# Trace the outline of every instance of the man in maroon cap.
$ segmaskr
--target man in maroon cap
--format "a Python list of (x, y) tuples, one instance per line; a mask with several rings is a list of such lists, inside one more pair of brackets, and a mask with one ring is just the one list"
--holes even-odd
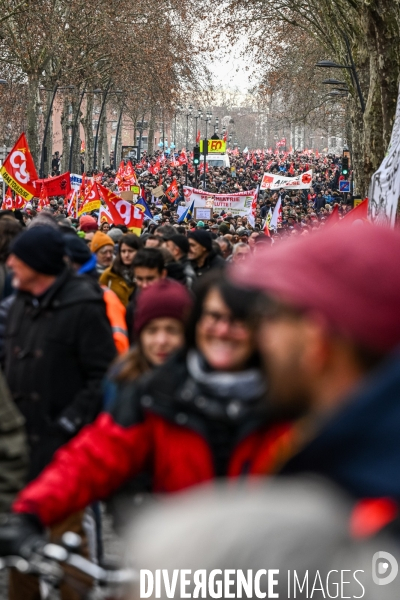
[(398, 352), (400, 341), (400, 232), (363, 224), (349, 227), (342, 225), (259, 252), (248, 261), (239, 263), (232, 268), (231, 276), (236, 284), (261, 290), (264, 297), (257, 328), (259, 345), (269, 382), (269, 400), (283, 418), (296, 419), (285, 459), (277, 468), (285, 473), (312, 472), (327, 476), (356, 497), (390, 497), (398, 502), (400, 498), (399, 466), (400, 462), (400, 356)]

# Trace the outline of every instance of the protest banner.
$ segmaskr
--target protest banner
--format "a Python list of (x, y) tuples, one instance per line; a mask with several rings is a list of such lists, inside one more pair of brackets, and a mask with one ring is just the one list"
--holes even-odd
[(312, 169), (300, 175), (295, 177), (284, 177), (278, 174), (264, 173), (261, 184), (260, 189), (263, 190), (267, 189), (274, 190), (278, 190), (282, 188), (295, 189), (309, 189), (312, 184)]
[(243, 216), (247, 216), (251, 208), (254, 199), (257, 195), (257, 190), (252, 190), (230, 194), (219, 194), (184, 186), (184, 194), (187, 207), (194, 201), (194, 208), (208, 208), (211, 204), (215, 212), (221, 213), (222, 211), (226, 213), (229, 212), (234, 215)]

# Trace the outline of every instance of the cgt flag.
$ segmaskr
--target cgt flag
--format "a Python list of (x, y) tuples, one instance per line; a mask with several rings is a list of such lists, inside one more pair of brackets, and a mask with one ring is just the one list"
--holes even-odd
[(5, 160), (0, 170), (0, 173), (5, 181), (9, 186), (13, 190), (19, 195), (23, 197), (26, 201), (37, 195), (34, 185), (34, 181), (38, 179), (38, 175), (28, 145), (24, 132), (22, 133), (10, 153)]
[(137, 235), (140, 236), (144, 218), (143, 213), (133, 204), (122, 199), (114, 194), (102, 185), (98, 185), (99, 191), (106, 205), (115, 225), (126, 225), (128, 229)]
[(179, 193), (178, 186), (176, 179), (174, 179), (171, 183), (170, 185), (165, 192), (165, 195), (171, 203), (175, 202), (175, 200), (179, 197)]

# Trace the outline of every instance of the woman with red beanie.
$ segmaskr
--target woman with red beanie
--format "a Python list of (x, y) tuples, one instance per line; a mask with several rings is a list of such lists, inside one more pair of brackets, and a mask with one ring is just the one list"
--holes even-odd
[(120, 391), (121, 387), (132, 382), (140, 376), (154, 368), (165, 363), (171, 354), (181, 348), (184, 344), (184, 326), (190, 312), (192, 303), (191, 297), (185, 287), (174, 280), (162, 279), (142, 291), (138, 298), (135, 314), (134, 332), (137, 343), (124, 355), (120, 358), (110, 370), (109, 377), (105, 385), (105, 407), (109, 408)]

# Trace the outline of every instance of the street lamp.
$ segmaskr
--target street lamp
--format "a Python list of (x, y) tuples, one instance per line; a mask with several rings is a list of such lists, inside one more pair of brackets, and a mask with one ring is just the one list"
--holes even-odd
[(217, 133), (218, 133), (219, 122), (219, 118), (218, 115), (215, 119), (215, 123), (213, 127), (214, 127), (214, 134)]
[(347, 86), (347, 83), (343, 81), (336, 79), (329, 78), (322, 81), (322, 84), (332, 85), (336, 85)]
[(195, 143), (197, 143), (197, 132), (198, 128), (197, 123), (200, 118), (201, 121), (202, 117), (202, 112), (199, 108), (198, 113), (198, 115), (194, 117), (195, 121)]
[(331, 60), (322, 60), (317, 62), (315, 66), (322, 68), (329, 68), (348, 69), (352, 75), (352, 79), (355, 83), (361, 107), (362, 113), (366, 112), (365, 111), (365, 103), (364, 99), (360, 85), (358, 75), (353, 58), (349, 41), (346, 34), (342, 31), (342, 35), (345, 42), (350, 63), (349, 65), (341, 65)]

